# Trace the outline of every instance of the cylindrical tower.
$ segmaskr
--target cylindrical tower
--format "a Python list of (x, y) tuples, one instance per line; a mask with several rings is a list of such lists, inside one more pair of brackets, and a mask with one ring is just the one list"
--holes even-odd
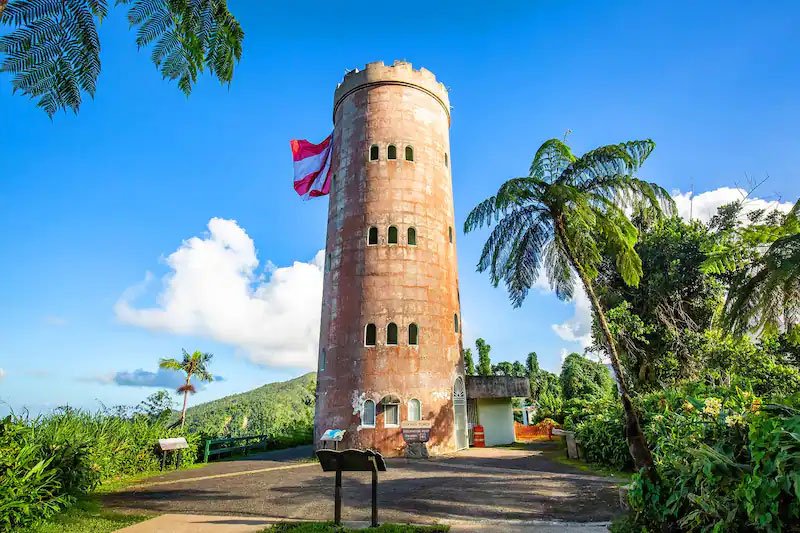
[(334, 93), (334, 175), (329, 202), (315, 426), (316, 440), (327, 429), (346, 429), (344, 446), (375, 449), (386, 455), (402, 455), (405, 446), (400, 427), (405, 421), (428, 420), (432, 425), (428, 451), (432, 454), (447, 453), (467, 446), (466, 415), (452, 187), (449, 152), (450, 107), (446, 89), (427, 69), (413, 70), (410, 63), (396, 61), (391, 67), (378, 62), (368, 64), (364, 70), (349, 72)]

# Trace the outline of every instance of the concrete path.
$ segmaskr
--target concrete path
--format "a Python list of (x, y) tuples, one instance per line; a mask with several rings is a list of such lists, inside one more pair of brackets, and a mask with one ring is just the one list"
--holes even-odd
[[(211, 515), (166, 514), (117, 531), (120, 533), (257, 533), (272, 525), (282, 521), (281, 519)], [(530, 522), (526, 523), (516, 523), (508, 521), (483, 521), (481, 522), (447, 522), (451, 527), (450, 533), (502, 532), (507, 533), (607, 533), (607, 523)], [(345, 522), (344, 525), (353, 529), (363, 529), (369, 527), (369, 523), (365, 521), (358, 522)]]
[[(450, 457), (426, 461), (388, 460), (388, 472), (381, 475), (379, 483), (379, 516), (381, 522), (422, 523), (447, 523), (454, 526), (453, 531), (550, 531), (549, 526), (563, 532), (567, 526), (579, 527), (572, 523), (584, 523), (578, 531), (585, 533), (603, 530), (601, 523), (611, 520), (618, 512), (618, 485), (622, 480), (591, 475), (553, 461), (549, 457), (558, 452), (554, 443), (543, 443), (523, 448), (470, 449)], [(226, 520), (331, 520), (333, 512), (333, 476), (320, 471), (318, 463), (297, 461), (297, 457), (310, 456), (311, 448), (293, 450), (280, 457), (270, 453), (244, 460), (215, 463), (201, 469), (169, 473), (123, 491), (104, 496), (105, 506), (129, 511), (196, 515), (228, 515)], [(369, 518), (370, 486), (368, 473), (345, 473), (343, 487), (343, 520), (362, 521)], [(237, 523), (230, 526), (264, 528), (263, 524)], [(192, 533), (201, 533), (200, 522), (190, 527)], [(226, 524), (207, 520), (207, 528)], [(226, 529), (225, 531), (254, 531), (250, 529)]]

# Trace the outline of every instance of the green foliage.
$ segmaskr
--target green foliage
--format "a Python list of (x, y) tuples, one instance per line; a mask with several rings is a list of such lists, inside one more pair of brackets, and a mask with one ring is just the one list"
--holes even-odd
[(492, 366), (492, 375), (499, 376), (528, 377), (528, 373), (523, 364), (518, 361), (510, 362), (504, 361)]
[(468, 348), (463, 350), (463, 355), (466, 375), (471, 376), (476, 375), (476, 370), (471, 349)]
[(239, 23), (228, 10), (226, 0), (118, 0), (118, 3), (130, 4), (128, 19), (132, 27), (137, 26), (136, 43), (140, 49), (153, 44), (151, 59), (160, 70), (165, 79), (178, 80), (178, 86), (188, 97), (199, 73), (206, 69), (224, 83), (230, 83), (233, 76), (234, 66), (241, 56), (244, 33)]
[(536, 419), (552, 418), (562, 423), (564, 419), (563, 408), (563, 400), (559, 376), (547, 371), (541, 370), (538, 375), (538, 396), (537, 400), (538, 406), (537, 415)]
[(88, 498), (81, 498), (73, 506), (53, 517), (45, 522), (27, 530), (26, 533), (61, 533), (65, 532), (74, 533), (110, 533), (150, 518), (150, 516), (122, 513), (106, 510), (96, 500)]
[(0, 530), (4, 524), (12, 529), (37, 523), (69, 505), (79, 496), (86, 494), (103, 481), (140, 473), (157, 470), (160, 465), (156, 447), (159, 437), (185, 436), (190, 446), (189, 453), (182, 454), (182, 466), (187, 466), (195, 461), (199, 437), (168, 429), (164, 419), (153, 420), (142, 413), (127, 416), (107, 411), (89, 413), (68, 408), (60, 408), (50, 415), (32, 419), (13, 416), (6, 417), (0, 426), (0, 469), (5, 473), (0, 479)]
[[(633, 466), (631, 456), (625, 441), (623, 412), (617, 402), (600, 402), (599, 406), (596, 401), (590, 406), (584, 406), (584, 419), (574, 427), (575, 434), (587, 462), (606, 466), (619, 470), (627, 470)], [(587, 414), (589, 409), (595, 412)]]
[(756, 394), (782, 397), (800, 393), (800, 369), (784, 360), (783, 354), (778, 351), (780, 345), (768, 342), (757, 345), (746, 337), (734, 338), (712, 329), (706, 332), (697, 355), (698, 359), (704, 361), (708, 375), (713, 381), (724, 384), (728, 384), (740, 377), (746, 378), (749, 386)]
[(680, 389), (669, 389), (642, 397), (639, 406), (645, 413), (647, 438), (653, 443), (659, 481), (654, 484), (635, 474), (629, 497), (635, 525), (650, 530), (673, 529), (707, 531), (738, 531), (743, 530), (780, 531), (790, 524), (796, 524), (800, 518), (800, 414), (795, 408), (771, 405), (745, 388), (707, 386), (695, 382)]
[(28, 526), (53, 515), (70, 503), (71, 497), (62, 491), (57, 466), (52, 464), (53, 460), (43, 453), (32, 428), (10, 415), (0, 421), (0, 498), (0, 530), (8, 531)]
[(724, 323), (727, 328), (737, 334), (743, 334), (749, 331), (775, 333), (781, 330), (787, 331), (800, 323), (800, 200), (780, 224), (770, 220), (765, 224), (754, 224), (741, 228), (733, 228), (723, 235), (723, 239), (709, 251), (709, 256), (704, 265), (706, 271), (716, 273), (736, 272), (731, 281), (731, 286), (725, 304)]
[(186, 426), (191, 432), (198, 433), (206, 437), (233, 437), (258, 434), (267, 435), (280, 445), (287, 446), (312, 443), (313, 437), (313, 422), (316, 382), (314, 373), (309, 373), (300, 377), (285, 382), (271, 383), (247, 392), (226, 397), (192, 407), (187, 410)]
[(606, 367), (599, 363), (592, 361), (577, 353), (567, 355), (563, 363), (560, 379), (564, 400), (577, 399), (590, 400), (611, 398), (615, 390), (614, 384)]
[(629, 285), (637, 285), (642, 273), (641, 262), (634, 249), (638, 232), (625, 213), (625, 207), (646, 205), (657, 212), (673, 209), (672, 201), (667, 191), (655, 184), (646, 182), (634, 176), (654, 147), (653, 141), (635, 141), (600, 147), (577, 158), (565, 143), (557, 139), (550, 139), (541, 146), (534, 157), (528, 176), (512, 179), (503, 184), (495, 195), (477, 205), (467, 217), (464, 227), (465, 234), (483, 226), (495, 226), (486, 242), (477, 266), (478, 272), (489, 271), (492, 284), (496, 286), (503, 280), (515, 308), (521, 305), (543, 267), (551, 286), (560, 299), (572, 298), (575, 283), (572, 268), (584, 273), (590, 280), (596, 277), (604, 249), (608, 250), (623, 278)]
[(16, 28), (0, 39), (0, 54), (6, 56), (0, 67), (0, 72), (12, 74), (12, 90), (38, 99), (37, 104), (51, 117), (60, 109), (71, 109), (76, 113), (81, 103), (81, 91), (94, 96), (97, 78), (100, 72), (100, 44), (94, 19), (101, 20), (107, 14), (106, 0), (11, 0), (0, 16), (0, 25), (9, 25)]
[(491, 347), (481, 338), (476, 339), (476, 346), (478, 353), (478, 366), (477, 371), (479, 376), (489, 376), (493, 375), (490, 355)]
[[(602, 304), (608, 311), (606, 315), (610, 330), (616, 341), (627, 382), (637, 391), (646, 391), (674, 384), (682, 380), (696, 378), (701, 374), (703, 367), (696, 355), (698, 341), (703, 331), (710, 327), (715, 313), (722, 299), (723, 286), (715, 276), (704, 273), (702, 266), (707, 257), (704, 251), (716, 238), (707, 227), (697, 221), (685, 222), (677, 216), (643, 226), (636, 250), (641, 258), (645, 274), (637, 287), (630, 287), (618, 273), (612, 257), (604, 259), (597, 282), (597, 292)], [(607, 352), (607, 343), (595, 341), (594, 350)], [(593, 330), (595, 339), (603, 338), (598, 324), (594, 323)]]
[(539, 395), (539, 390), (540, 386), (539, 381), (540, 368), (536, 352), (530, 352), (526, 358), (525, 369), (530, 382), (531, 398), (535, 400)]
[[(0, 55), (5, 56), (0, 66), (0, 71), (12, 74), (12, 90), (37, 100), (37, 104), (51, 117), (58, 111), (69, 109), (76, 113), (80, 108), (83, 93), (94, 96), (98, 77), (101, 71), (100, 54), (101, 48), (96, 26), (107, 16), (108, 9), (106, 0), (12, 0), (0, 3), (0, 26), (11, 26), (11, 31), (0, 39)], [(155, 43), (151, 57), (166, 79), (177, 80), (179, 88), (188, 96), (200, 72), (206, 69), (224, 83), (231, 81), (235, 64), (241, 56), (244, 33), (238, 22), (229, 11), (225, 0), (117, 0), (116, 4), (131, 4), (128, 14), (130, 25), (138, 27), (136, 41), (140, 48)]]

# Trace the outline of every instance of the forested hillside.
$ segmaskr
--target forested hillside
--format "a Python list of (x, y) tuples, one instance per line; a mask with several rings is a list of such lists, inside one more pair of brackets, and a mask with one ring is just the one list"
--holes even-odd
[(266, 434), (285, 444), (298, 444), (312, 441), (315, 392), (316, 381), (314, 373), (309, 373), (294, 379), (283, 382), (270, 383), (247, 392), (233, 395), (191, 407), (187, 411), (186, 423), (189, 430), (208, 437), (221, 436), (236, 436)]

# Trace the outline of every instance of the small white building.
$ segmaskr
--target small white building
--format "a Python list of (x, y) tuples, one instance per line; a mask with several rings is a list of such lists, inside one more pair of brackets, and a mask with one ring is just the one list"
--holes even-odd
[(530, 386), (528, 378), (505, 376), (466, 376), (467, 412), (470, 430), (470, 444), (473, 445), (473, 433), (472, 428), (476, 425), (481, 425), (484, 429), (486, 446), (508, 445), (515, 442), (514, 421), (512, 399), (516, 397), (524, 398), (530, 396)]

